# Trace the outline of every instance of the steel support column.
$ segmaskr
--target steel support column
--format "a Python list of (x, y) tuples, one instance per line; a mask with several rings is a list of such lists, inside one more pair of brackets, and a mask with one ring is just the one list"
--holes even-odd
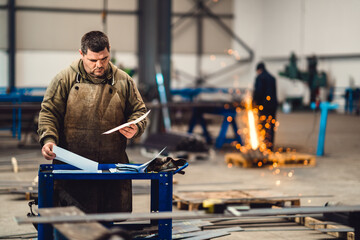
[[(170, 63), (171, 59), (171, 0), (138, 0), (139, 17), (138, 26), (138, 62), (139, 88), (146, 102), (159, 98), (160, 94), (156, 89), (163, 89), (162, 96), (166, 95), (165, 101), (171, 101), (170, 89), (171, 67)], [(161, 118), (166, 118), (166, 114), (159, 109), (155, 109), (152, 114), (152, 122), (155, 123), (150, 126), (150, 132), (153, 133), (158, 132), (164, 127), (162, 124)], [(156, 81), (156, 67), (157, 66), (158, 70), (162, 77), (161, 86), (158, 87)]]
[(16, 45), (16, 41), (15, 30), (16, 32), (15, 25), (15, 0), (8, 0), (8, 58), (9, 70), (8, 75), (9, 73), (8, 83), (8, 87), (10, 92), (16, 91), (15, 90), (15, 59)]
[[(168, 99), (170, 96), (170, 85), (171, 69), (170, 65), (171, 51), (171, 0), (138, 0), (139, 15), (138, 28), (138, 47), (139, 83), (140, 89), (145, 90), (145, 98), (146, 98), (147, 92), (146, 91), (153, 91), (149, 93), (150, 97), (154, 98), (153, 89), (156, 89), (155, 75), (156, 77), (155, 66), (157, 63), (160, 65), (162, 73), (164, 77), (164, 82)], [(147, 100), (153, 100), (151, 99), (146, 99)]]
[(158, 17), (157, 21), (158, 31), (158, 44), (157, 48), (158, 62), (160, 65), (164, 80), (165, 90), (168, 102), (171, 102), (170, 84), (171, 80), (171, 21), (172, 15), (171, 6), (172, 0), (158, 0)]
[(154, 98), (153, 92), (155, 88), (156, 90), (156, 82), (155, 64), (157, 60), (157, 21), (156, 21), (158, 13), (157, 10), (157, 0), (138, 0), (139, 15), (138, 22), (138, 63), (139, 85), (139, 89), (144, 91), (144, 96), (148, 102), (152, 98)]
[[(203, 15), (202, 17), (199, 13), (196, 17), (197, 31), (197, 56), (197, 65), (196, 63), (197, 72), (196, 87), (200, 87), (203, 83), (204, 82), (201, 69), (202, 65), (203, 45)], [(203, 0), (197, 0), (196, 4), (198, 9), (203, 9), (204, 5)]]

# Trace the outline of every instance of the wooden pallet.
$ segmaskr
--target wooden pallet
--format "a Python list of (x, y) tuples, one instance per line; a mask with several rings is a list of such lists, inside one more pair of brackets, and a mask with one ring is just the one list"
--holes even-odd
[(263, 192), (255, 191), (230, 190), (228, 191), (212, 191), (190, 192), (180, 192), (173, 195), (173, 199), (178, 209), (183, 210), (188, 210), (190, 211), (202, 209), (202, 204), (204, 200), (213, 199), (219, 200), (223, 203), (227, 205), (236, 205), (259, 206), (267, 206), (265, 207), (277, 206), (282, 207), (286, 205), (293, 206), (300, 206), (300, 199), (291, 197), (281, 196), (272, 196), (268, 194), (264, 194)]
[(280, 167), (308, 166), (316, 166), (316, 157), (312, 155), (293, 152), (285, 152), (283, 153), (276, 153), (269, 155), (267, 159), (264, 159), (260, 165), (253, 160), (246, 159), (241, 153), (229, 153), (225, 155), (225, 163), (233, 165), (240, 167), (248, 168), (253, 167), (273, 166)]
[(309, 228), (319, 231), (338, 238), (340, 239), (353, 240), (355, 239), (355, 234), (352, 228), (344, 225), (338, 224), (334, 222), (330, 222), (321, 220), (311, 217), (299, 217), (294, 219), (294, 221)]

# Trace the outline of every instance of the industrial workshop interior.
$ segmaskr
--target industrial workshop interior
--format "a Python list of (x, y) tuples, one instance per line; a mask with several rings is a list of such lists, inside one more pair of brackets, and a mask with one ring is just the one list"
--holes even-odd
[(79, 240), (152, 239), (268, 239), (317, 239), (360, 239), (360, 30), (360, 0), (61, 0), (0, 0), (0, 239)]

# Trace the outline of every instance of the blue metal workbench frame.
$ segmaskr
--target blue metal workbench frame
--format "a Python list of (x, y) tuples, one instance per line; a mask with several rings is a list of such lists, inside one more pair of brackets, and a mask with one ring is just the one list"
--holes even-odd
[[(207, 130), (206, 122), (203, 116), (206, 113), (210, 114), (223, 115), (223, 121), (220, 130), (219, 134), (216, 139), (215, 143), (215, 147), (219, 149), (226, 143), (231, 143), (235, 141), (243, 145), (243, 143), (240, 135), (238, 132), (238, 127), (236, 121), (236, 115), (237, 113), (235, 108), (226, 109), (222, 107), (220, 108), (216, 107), (211, 109), (203, 108), (194, 108), (192, 117), (189, 124), (188, 133), (192, 133), (197, 123), (201, 124), (205, 138), (208, 144), (212, 144), (212, 140)], [(227, 130), (231, 125), (234, 133), (234, 138), (226, 138)], [(228, 120), (228, 117), (231, 117), (231, 121)]]
[[(147, 173), (124, 172), (118, 173), (71, 173), (54, 173), (53, 170), (74, 170), (78, 169), (70, 165), (56, 164), (41, 164), (39, 170), (38, 208), (46, 208), (53, 207), (54, 180), (116, 180), (120, 179), (143, 180), (151, 180), (151, 197), (150, 210), (151, 212), (172, 211), (173, 178), (173, 172)], [(158, 224), (158, 239), (172, 239), (172, 219), (164, 219), (162, 220), (152, 220), (151, 224)], [(38, 240), (48, 240), (53, 239), (53, 227), (49, 224), (38, 224)], [(103, 169), (103, 170), (111, 168), (115, 164), (99, 164), (99, 169)]]
[(12, 125), (11, 129), (13, 138), (18, 137), (18, 140), (21, 140), (21, 131), (22, 125), (21, 127), (22, 112), (21, 103), (41, 103), (43, 99), (43, 94), (38, 95), (34, 95), (34, 92), (38, 92), (45, 93), (46, 88), (41, 87), (21, 88), (17, 88), (12, 92), (6, 94), (6, 88), (0, 87), (0, 103), (6, 102), (14, 104), (12, 111)]
[[(223, 107), (219, 108), (218, 107), (212, 108), (198, 108), (194, 107), (192, 116), (189, 124), (188, 133), (192, 133), (194, 128), (198, 122), (201, 124), (203, 130), (203, 134), (208, 144), (212, 144), (212, 140), (210, 134), (208, 133), (206, 123), (203, 114), (206, 113), (220, 115), (224, 117), (220, 130), (219, 134), (216, 139), (215, 143), (215, 147), (219, 149), (223, 146), (224, 143), (230, 143), (235, 141), (243, 145), (243, 143), (240, 135), (238, 132), (238, 127), (236, 123), (236, 108), (227, 108)], [(175, 95), (179, 95), (188, 101), (193, 102), (194, 98), (201, 93), (218, 93), (220, 92), (225, 93), (229, 93), (233, 90), (226, 88), (184, 88), (182, 89), (172, 89), (171, 94)], [(226, 138), (226, 134), (229, 126), (232, 126), (234, 133), (234, 138)], [(232, 120), (229, 122), (227, 117), (231, 117)]]

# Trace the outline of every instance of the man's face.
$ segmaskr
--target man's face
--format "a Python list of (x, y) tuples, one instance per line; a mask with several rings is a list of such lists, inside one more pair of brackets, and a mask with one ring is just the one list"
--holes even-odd
[(108, 65), (110, 58), (110, 54), (106, 47), (105, 49), (99, 52), (94, 52), (89, 49), (88, 50), (86, 54), (84, 54), (80, 49), (79, 51), (81, 55), (81, 57), (83, 61), (84, 68), (87, 73), (95, 77), (103, 77), (108, 67)]

